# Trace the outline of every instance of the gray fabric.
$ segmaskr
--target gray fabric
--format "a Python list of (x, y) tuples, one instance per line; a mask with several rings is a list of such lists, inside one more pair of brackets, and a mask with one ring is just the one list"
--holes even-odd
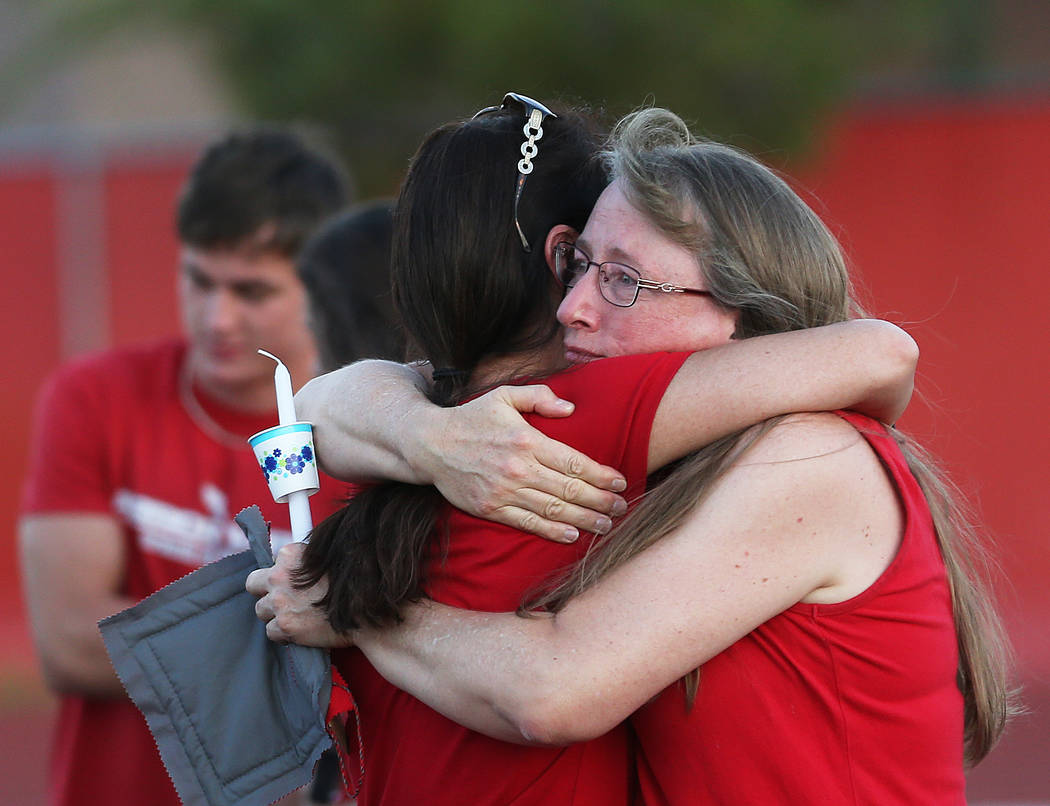
[(243, 589), (248, 572), (272, 564), (268, 528), (256, 506), (239, 512), (236, 521), (246, 533), (252, 549), (210, 564), (169, 585), (133, 607), (99, 623), (110, 658), (128, 694), (143, 713), (180, 799), (188, 806), (256, 806), (269, 803), (309, 781), (315, 763), (331, 742), (324, 725), (331, 684), (329, 655), (322, 650), (270, 642), (254, 612), (255, 598)]

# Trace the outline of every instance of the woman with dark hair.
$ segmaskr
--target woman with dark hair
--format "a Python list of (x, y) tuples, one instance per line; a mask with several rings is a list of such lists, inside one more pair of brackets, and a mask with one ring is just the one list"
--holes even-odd
[(321, 372), (328, 372), (363, 358), (401, 359), (404, 354), (404, 339), (394, 311), (390, 288), (390, 265), (393, 230), (393, 201), (379, 200), (356, 205), (329, 219), (306, 243), (296, 262), (297, 273), (307, 290), (310, 314), (310, 325), (318, 344)]
[[(869, 413), (892, 421), (908, 400), (915, 355), (909, 338), (885, 322), (849, 322), (698, 352), (660, 352), (587, 363), (567, 370), (555, 315), (565, 289), (555, 276), (606, 181), (604, 166), (593, 158), (598, 140), (580, 117), (566, 111), (556, 116), (532, 100), (511, 94), (502, 106), (439, 129), (424, 140), (411, 165), (398, 201), (392, 270), (395, 300), (411, 340), (434, 369), (428, 396), (441, 407), (455, 406), (500, 383), (541, 378), (556, 394), (576, 403), (572, 417), (533, 421), (540, 429), (624, 474), (628, 499), (642, 495), (647, 473), (771, 413), (857, 404)], [(454, 606), (492, 611), (513, 610), (531, 590), (543, 589), (552, 573), (582, 559), (591, 541), (562, 544), (542, 541), (449, 507), (433, 487), (414, 486), (411, 467), (402, 478), (366, 489), (317, 528), (303, 553), (300, 585), (316, 585), (328, 622), (323, 643), (335, 645), (357, 628), (395, 625), (407, 604), (426, 597)], [(335, 654), (359, 704), (365, 769), (361, 803), (626, 803), (631, 789), (628, 730), (617, 723), (570, 747), (516, 746), (462, 728), (384, 681), (357, 649)], [(647, 284), (626, 272), (602, 291), (622, 304), (675, 315), (716, 304), (700, 282)], [(677, 342), (669, 331), (666, 346), (688, 351), (730, 338), (734, 316), (723, 312)], [(249, 578), (249, 590), (267, 594), (268, 571)], [(274, 596), (259, 600), (259, 616), (269, 617)], [(325, 450), (323, 429), (318, 431), (319, 453)]]

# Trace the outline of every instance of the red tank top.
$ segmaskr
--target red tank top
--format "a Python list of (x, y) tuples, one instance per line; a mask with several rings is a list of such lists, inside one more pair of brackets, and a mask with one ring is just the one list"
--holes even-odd
[(879, 424), (857, 414), (838, 412), (865, 437), (895, 483), (905, 516), (904, 534), (895, 559), (876, 582), (853, 599), (828, 605), (798, 603), (761, 626), (703, 665), (698, 696), (692, 709), (687, 711), (682, 685), (670, 686), (631, 718), (639, 740), (637, 770), (644, 804), (869, 804), (873, 806), (965, 804), (963, 765), (963, 702), (956, 684), (957, 648), (947, 577), (926, 501), (893, 438)]

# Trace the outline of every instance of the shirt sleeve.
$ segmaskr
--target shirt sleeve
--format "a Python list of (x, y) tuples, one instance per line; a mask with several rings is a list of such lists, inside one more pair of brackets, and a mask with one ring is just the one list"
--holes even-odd
[(574, 415), (563, 419), (547, 419), (531, 416), (530, 422), (545, 433), (580, 450), (594, 460), (618, 468), (629, 482), (626, 494), (629, 500), (644, 492), (648, 457), (648, 448), (653, 419), (668, 385), (690, 353), (680, 352), (636, 355), (609, 358), (582, 365), (548, 379), (554, 392), (576, 404)]
[(35, 408), (29, 453), (28, 471), (23, 491), (22, 514), (93, 512), (110, 512), (114, 485), (107, 441), (113, 437), (107, 433), (105, 398), (101, 373), (92, 373), (83, 363), (60, 368), (44, 385)]

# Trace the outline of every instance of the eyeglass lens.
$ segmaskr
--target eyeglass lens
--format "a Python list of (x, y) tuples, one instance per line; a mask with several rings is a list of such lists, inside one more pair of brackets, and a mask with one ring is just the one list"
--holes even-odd
[(598, 268), (598, 287), (603, 298), (614, 305), (628, 307), (634, 303), (638, 295), (640, 274), (632, 267), (613, 262), (598, 264), (591, 261), (588, 255), (575, 246), (565, 243), (559, 245), (556, 254), (556, 266), (558, 278), (567, 288), (573, 287), (587, 272), (592, 264)]

